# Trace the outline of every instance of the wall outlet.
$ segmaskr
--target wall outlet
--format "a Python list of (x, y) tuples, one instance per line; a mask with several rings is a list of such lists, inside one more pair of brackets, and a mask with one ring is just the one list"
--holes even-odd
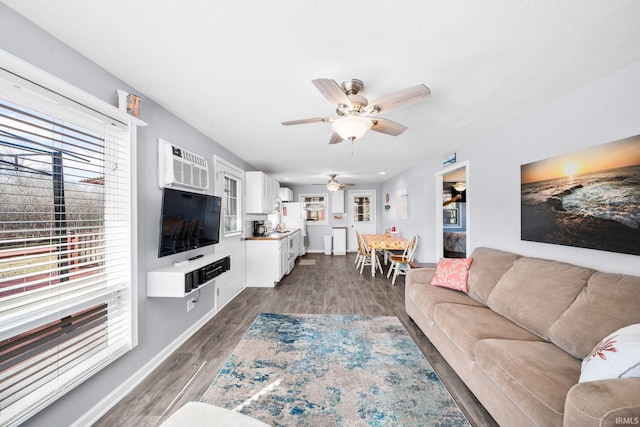
[(194, 298), (187, 300), (187, 312), (189, 312), (193, 310), (196, 306), (196, 303), (195, 298)]

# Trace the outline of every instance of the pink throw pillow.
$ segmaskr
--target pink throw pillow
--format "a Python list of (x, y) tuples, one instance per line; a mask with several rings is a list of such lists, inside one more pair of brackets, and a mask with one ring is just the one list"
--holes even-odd
[(457, 290), (464, 292), (468, 292), (467, 280), (472, 258), (441, 258), (437, 266), (435, 274), (430, 285), (445, 287)]

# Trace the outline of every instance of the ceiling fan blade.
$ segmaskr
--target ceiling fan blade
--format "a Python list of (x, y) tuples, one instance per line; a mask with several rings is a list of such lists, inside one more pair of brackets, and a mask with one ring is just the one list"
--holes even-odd
[(294, 125), (312, 123), (323, 122), (327, 122), (331, 121), (331, 118), (327, 117), (319, 117), (315, 118), (312, 118), (296, 120), (282, 122), (282, 125)]
[(321, 78), (319, 79), (312, 80), (312, 82), (324, 97), (332, 103), (332, 104), (337, 105), (343, 104), (349, 107), (351, 106), (351, 102), (347, 95), (338, 84), (335, 80), (329, 79)]
[(334, 144), (339, 143), (343, 141), (343, 139), (337, 132), (333, 132), (333, 133), (329, 142), (329, 144)]
[(407, 127), (401, 124), (392, 121), (387, 119), (376, 118), (372, 119), (374, 123), (371, 130), (390, 135), (397, 136), (403, 133), (407, 128)]
[(386, 113), (409, 105), (417, 102), (430, 96), (430, 89), (423, 84), (421, 84), (405, 89), (383, 97), (369, 104), (368, 111), (372, 114)]

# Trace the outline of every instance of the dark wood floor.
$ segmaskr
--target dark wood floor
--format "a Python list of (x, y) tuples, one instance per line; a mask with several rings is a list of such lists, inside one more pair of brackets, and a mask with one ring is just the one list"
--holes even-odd
[(274, 288), (247, 288), (195, 334), (137, 387), (94, 425), (97, 426), (157, 426), (176, 410), (189, 401), (198, 401), (259, 312), (323, 314), (352, 314), (397, 316), (402, 322), (473, 426), (497, 426), (495, 422), (469, 391), (429, 341), (408, 316), (404, 308), (404, 277), (399, 276), (394, 287), (386, 276), (378, 274), (372, 279), (369, 269), (361, 276), (354, 266), (354, 255), (340, 256), (326, 256), (322, 254), (308, 254), (300, 259), (315, 259), (316, 265), (299, 265)]

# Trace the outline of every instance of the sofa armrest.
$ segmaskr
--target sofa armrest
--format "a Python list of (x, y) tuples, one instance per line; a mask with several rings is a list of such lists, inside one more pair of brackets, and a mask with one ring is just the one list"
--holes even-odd
[(407, 281), (410, 281), (412, 283), (425, 283), (430, 284), (432, 280), (435, 273), (435, 268), (417, 268), (415, 269), (410, 269), (407, 276)]
[(619, 379), (602, 380), (578, 383), (569, 390), (565, 402), (564, 427), (601, 426), (640, 425), (640, 378), (623, 378)]

